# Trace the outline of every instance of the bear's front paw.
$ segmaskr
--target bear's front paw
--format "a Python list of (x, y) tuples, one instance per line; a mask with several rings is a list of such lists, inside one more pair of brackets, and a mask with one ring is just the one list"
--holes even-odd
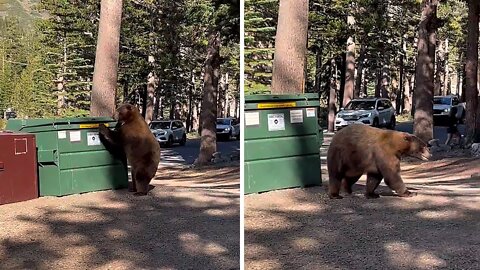
[(338, 194), (329, 194), (329, 198), (332, 199), (343, 199), (343, 197)]
[(400, 197), (413, 197), (417, 195), (417, 193), (416, 192), (412, 192), (407, 190), (408, 191), (403, 192), (405, 193), (399, 194), (397, 195)]
[(100, 123), (98, 129), (99, 127), (99, 132), (103, 134), (107, 133), (106, 132), (107, 129), (108, 131), (108, 127), (107, 127), (102, 123)]
[(367, 199), (376, 199), (380, 197), (378, 194), (374, 193), (366, 193), (365, 196)]

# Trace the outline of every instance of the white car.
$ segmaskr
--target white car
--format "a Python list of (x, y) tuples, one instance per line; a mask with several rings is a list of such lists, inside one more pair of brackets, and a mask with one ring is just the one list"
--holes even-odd
[(183, 146), (186, 144), (186, 130), (182, 122), (178, 120), (157, 120), (150, 123), (150, 129), (159, 143), (164, 144), (169, 147), (173, 145), (173, 143), (178, 143)]
[(395, 129), (396, 121), (395, 111), (389, 99), (383, 98), (362, 98), (352, 100), (347, 104), (345, 108), (341, 108), (337, 114), (335, 120), (335, 129), (338, 130), (351, 124), (355, 123), (359, 123), (373, 126), (374, 127), (379, 127), (383, 126), (391, 129)]
[(449, 115), (452, 107), (456, 107), (457, 109), (457, 118), (463, 121), (465, 117), (465, 104), (460, 102), (457, 96), (434, 96), (433, 105), (433, 114), (434, 118), (447, 118)]
[(217, 138), (222, 138), (231, 139), (229, 138), (234, 137), (238, 140), (240, 137), (240, 125), (238, 120), (234, 118), (217, 118), (216, 131)]

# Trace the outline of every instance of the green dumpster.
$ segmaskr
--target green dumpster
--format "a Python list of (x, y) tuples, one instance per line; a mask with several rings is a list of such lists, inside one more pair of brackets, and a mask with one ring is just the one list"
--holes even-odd
[(286, 95), (253, 95), (245, 96), (245, 105), (244, 118), (245, 122), (244, 141), (244, 193), (247, 194), (287, 188), (321, 185), (320, 151), (321, 139), (318, 123), (318, 117), (319, 99), (318, 94), (310, 93), (306, 94)]
[(110, 127), (114, 127), (116, 123), (112, 118), (76, 118), (54, 119), (12, 119), (7, 122), (6, 130), (27, 132), (35, 134), (36, 138), (40, 196), (60, 196), (101, 190), (123, 188), (128, 186), (128, 177), (127, 170), (120, 160), (113, 157), (104, 147), (99, 138), (98, 129), (99, 123), (103, 123)]

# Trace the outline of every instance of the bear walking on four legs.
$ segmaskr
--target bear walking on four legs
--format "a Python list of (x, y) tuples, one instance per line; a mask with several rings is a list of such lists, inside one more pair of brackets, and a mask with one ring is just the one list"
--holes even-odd
[(127, 160), (131, 166), (131, 172), (134, 195), (145, 195), (148, 193), (149, 183), (156, 173), (160, 159), (160, 146), (153, 135), (145, 121), (136, 107), (129, 104), (124, 104), (117, 109), (117, 115), (118, 123), (114, 131), (101, 124), (99, 128), (100, 138), (108, 150), (121, 159), (125, 164)]
[(400, 175), (400, 158), (403, 156), (412, 156), (423, 160), (427, 160), (431, 157), (427, 144), (414, 135), (402, 132), (388, 130), (384, 130), (360, 124), (353, 124), (339, 131), (334, 135), (327, 154), (327, 162), (329, 178), (329, 197), (339, 199), (343, 198), (339, 194), (342, 184), (344, 189), (348, 194), (352, 194), (352, 187), (359, 179), (363, 174), (367, 174), (366, 192), (365, 195), (368, 198), (377, 198), (380, 196), (374, 192), (383, 178), (385, 183), (401, 197), (407, 197), (416, 195), (407, 189)]

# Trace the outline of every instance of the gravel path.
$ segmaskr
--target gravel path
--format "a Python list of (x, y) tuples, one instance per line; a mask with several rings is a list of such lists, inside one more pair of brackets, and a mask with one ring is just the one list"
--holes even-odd
[(152, 183), (155, 187), (147, 197), (136, 197), (124, 190), (99, 192), (68, 196), (59, 198), (49, 197), (19, 203), (0, 206), (0, 269), (239, 269), (239, 167), (196, 170), (162, 170), (158, 177)]
[(290, 189), (245, 196), (245, 247), (246, 269), (425, 269), (480, 269), (480, 176), (480, 159), (455, 159), (439, 160), (426, 163), (402, 164), (402, 175), (409, 188), (418, 190), (419, 196), (405, 199), (393, 196), (391, 191), (383, 184), (379, 187), (382, 197), (375, 200), (368, 200), (363, 197), (365, 178), (361, 179), (355, 187), (353, 197), (340, 200), (329, 200), (326, 194), (327, 181), (324, 177), (324, 186), (304, 189)]

